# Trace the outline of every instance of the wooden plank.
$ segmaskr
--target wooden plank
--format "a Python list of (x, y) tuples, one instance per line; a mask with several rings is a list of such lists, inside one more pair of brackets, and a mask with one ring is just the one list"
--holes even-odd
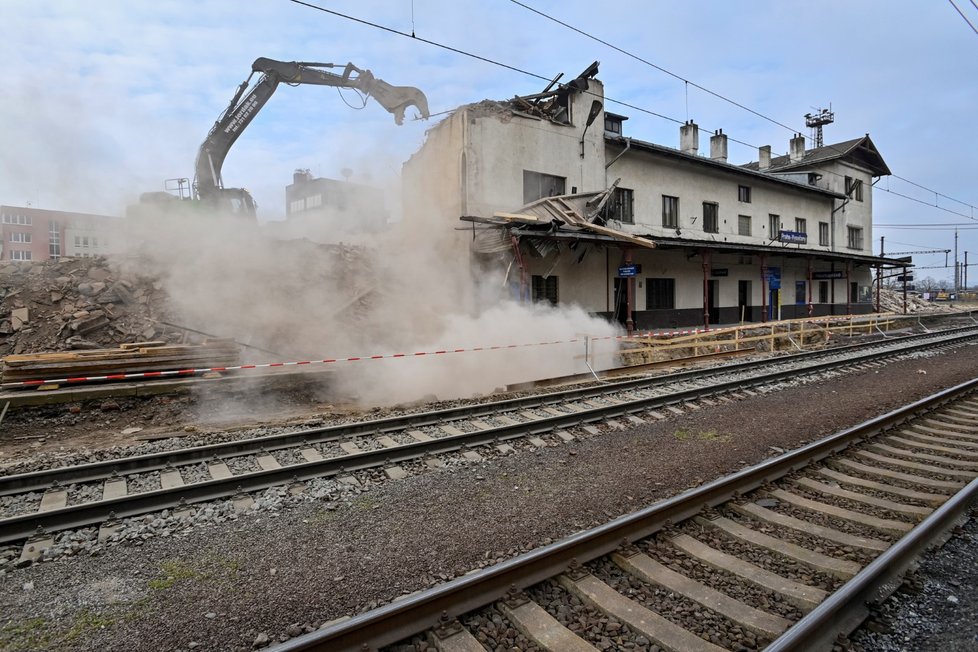
[(894, 471), (888, 469), (866, 465), (844, 458), (836, 458), (833, 462), (839, 465), (863, 474), (906, 482), (924, 487), (956, 491), (962, 487), (964, 483), (953, 481), (938, 480), (922, 476)]
[(930, 514), (933, 510), (929, 508), (897, 502), (857, 492), (851, 491), (823, 483), (807, 477), (802, 477), (794, 480), (795, 483), (810, 490), (818, 492), (825, 495), (879, 507), (892, 512), (922, 517)]
[(902, 521), (881, 518), (814, 500), (780, 489), (767, 492), (777, 499), (800, 508), (819, 513), (841, 520), (857, 524), (862, 524), (874, 529), (898, 535), (904, 534), (912, 529), (912, 524)]
[(960, 478), (964, 480), (969, 480), (975, 477), (974, 473), (949, 469), (926, 464), (922, 464), (873, 453), (863, 450), (856, 450), (854, 454), (869, 460), (879, 463), (894, 466), (932, 475), (939, 475)]

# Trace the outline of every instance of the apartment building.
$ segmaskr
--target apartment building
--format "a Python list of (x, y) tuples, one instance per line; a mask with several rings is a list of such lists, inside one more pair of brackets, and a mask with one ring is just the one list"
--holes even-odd
[(30, 261), (57, 260), (63, 257), (84, 257), (106, 255), (118, 252), (122, 243), (122, 219), (110, 216), (3, 205), (0, 208), (0, 232), (2, 239), (0, 246), (0, 260), (13, 260)]

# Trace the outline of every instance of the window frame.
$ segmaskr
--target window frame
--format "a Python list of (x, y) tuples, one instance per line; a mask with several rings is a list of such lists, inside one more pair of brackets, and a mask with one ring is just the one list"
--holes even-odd
[(623, 224), (635, 224), (634, 215), (634, 189), (617, 187), (602, 211), (602, 216), (606, 221), (613, 220), (617, 221)]
[[(566, 188), (567, 178), (565, 177), (524, 169), (523, 172), (523, 193), (524, 205), (542, 199), (549, 197), (558, 196), (566, 194)], [(548, 194), (541, 194), (546, 187)], [(532, 188), (535, 192), (528, 192)]]
[(854, 250), (863, 250), (864, 246), (863, 233), (863, 227), (847, 226), (847, 248)]
[[(738, 215), (738, 235), (748, 237), (752, 236), (752, 217), (748, 215), (744, 215)], [(744, 224), (746, 224), (746, 231), (745, 233)]]
[(671, 196), (662, 194), (662, 226), (665, 228), (676, 229), (680, 229), (680, 220), (679, 216), (680, 204), (679, 196)]
[(554, 306), (558, 305), (559, 299), (559, 277), (556, 275), (550, 275), (546, 277), (539, 275), (532, 275), (530, 285), (531, 293), (531, 300), (535, 303), (541, 303), (546, 302)]
[(744, 185), (738, 185), (738, 201), (742, 203), (752, 203), (752, 187)]
[(830, 246), (830, 240), (829, 223), (820, 221), (819, 224), (819, 246)]
[(772, 240), (776, 240), (778, 237), (782, 227), (780, 215), (778, 214), (769, 213), (768, 217), (769, 219), (768, 224), (768, 228), (770, 232), (769, 237)]
[[(703, 209), (703, 231), (707, 233), (719, 233), (719, 204), (716, 202), (705, 202), (702, 203)], [(708, 215), (711, 211), (713, 215)], [(707, 218), (713, 218), (710, 220)]]

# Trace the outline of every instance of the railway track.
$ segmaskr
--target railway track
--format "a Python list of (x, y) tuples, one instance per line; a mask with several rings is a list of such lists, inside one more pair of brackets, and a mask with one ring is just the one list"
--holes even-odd
[(481, 651), (487, 649), (589, 650), (604, 649), (721, 650), (729, 649), (806, 650), (829, 649), (867, 617), (869, 606), (895, 590), (913, 559), (960, 521), (978, 498), (978, 378), (831, 436), (592, 529), (275, 646), (278, 652), (306, 650), (422, 650)]
[(674, 410), (693, 401), (726, 400), (726, 396), (805, 376), (818, 378), (844, 369), (863, 368), (917, 352), (963, 345), (978, 337), (978, 329), (972, 327), (919, 336), (893, 338), (864, 347), (849, 347), (782, 357), (774, 361), (752, 361), (650, 378), (641, 378), (501, 401), (243, 440), (10, 475), (0, 477), (0, 545), (26, 541), (21, 559), (31, 560), (52, 544), (58, 532), (100, 525), (99, 540), (110, 538), (120, 529), (120, 519), (166, 510), (188, 515), (193, 504), (233, 497), (239, 510), (253, 502), (248, 493), (282, 485), (301, 492), (304, 482), (327, 477), (356, 485), (356, 472), (374, 471), (394, 479), (426, 465), (440, 465), (445, 455), (473, 460), (512, 452), (511, 439), (528, 438), (531, 443), (543, 437), (562, 439), (574, 438), (563, 429), (622, 418), (640, 420), (659, 417), (655, 410)]

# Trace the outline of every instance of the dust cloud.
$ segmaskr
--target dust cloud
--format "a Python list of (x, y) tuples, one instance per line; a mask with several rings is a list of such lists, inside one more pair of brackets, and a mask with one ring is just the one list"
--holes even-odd
[[(519, 304), (508, 297), (505, 259), (493, 271), (475, 273), (469, 263), (467, 236), (455, 208), (438, 205), (437, 193), (412, 193), (422, 205), (402, 206), (398, 179), (388, 179), (373, 188), (388, 215), (377, 218), (364, 205), (330, 206), (302, 218), (261, 224), (230, 216), (206, 214), (192, 208), (129, 220), (129, 261), (160, 280), (170, 296), (172, 313), (180, 315), (182, 325), (250, 345), (242, 351), (248, 362), (338, 359), (402, 353), (406, 357), (333, 363), (336, 373), (327, 381), (357, 402), (373, 406), (433, 399), (445, 400), (483, 394), (505, 385), (589, 371), (585, 360), (585, 337), (602, 337), (593, 365), (609, 367), (616, 344), (616, 327), (572, 305)], [(513, 348), (416, 356), (417, 352), (530, 345)]]

